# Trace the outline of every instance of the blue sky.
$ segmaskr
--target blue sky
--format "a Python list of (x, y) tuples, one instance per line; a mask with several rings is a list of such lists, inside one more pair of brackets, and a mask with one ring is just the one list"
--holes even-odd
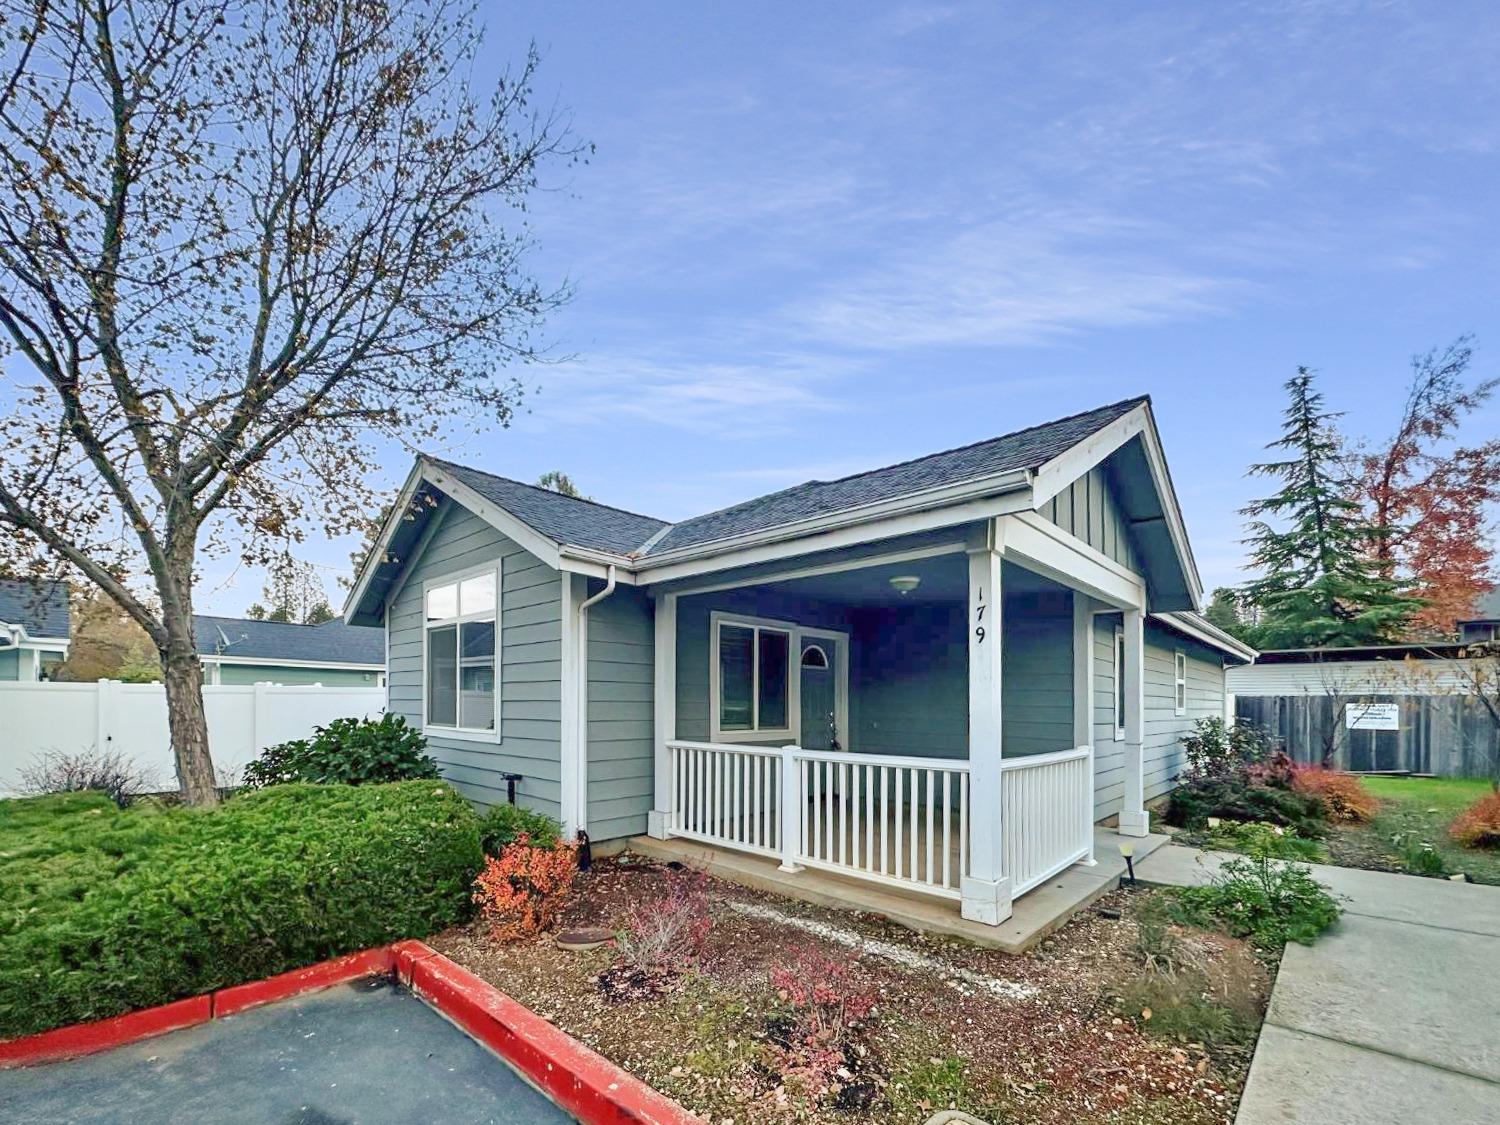
[[(576, 298), (549, 323), (559, 363), (526, 373), (540, 388), (509, 430), (454, 436), (448, 455), (524, 481), (561, 467), (596, 499), (670, 520), (812, 478), (836, 476), (954, 446), (1142, 392), (1151, 394), (1206, 585), (1242, 581), (1239, 507), (1260, 490), (1242, 474), (1278, 426), (1282, 381), (1306, 362), (1355, 431), (1382, 432), (1395, 418), (1411, 353), (1475, 332), (1482, 371), (1500, 374), (1496, 218), (1500, 179), (1500, 7), (1489, 3), (821, 4), (550, 3), (493, 4), (484, 12), (496, 66), (534, 37), (545, 53), (538, 91), (570, 112), (578, 136), (598, 146), (593, 162), (558, 179), (534, 208), (539, 275), (576, 284)], [(211, 568), (199, 596), (211, 611), (238, 612), (259, 596), (260, 575)], [(308, 543), (304, 553), (334, 571), (347, 568), (347, 543)], [(1475, 437), (1500, 429), (1500, 407), (1472, 421)], [(405, 455), (391, 451), (388, 485), (405, 476)]]

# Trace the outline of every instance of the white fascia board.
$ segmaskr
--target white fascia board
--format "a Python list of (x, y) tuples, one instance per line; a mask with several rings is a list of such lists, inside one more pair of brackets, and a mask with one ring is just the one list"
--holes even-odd
[(631, 585), (637, 584), (637, 576), (632, 568), (635, 564), (632, 559), (607, 552), (563, 544), (559, 551), (559, 569), (565, 572), (579, 574), (593, 578), (608, 579), (611, 566), (615, 569), (616, 582)]
[(378, 663), (367, 663), (311, 660), (288, 658), (260, 657), (238, 657), (228, 653), (199, 655), (200, 663), (206, 664), (256, 666), (270, 666), (370, 672), (383, 670), (384, 666)]
[(659, 583), (897, 537), (1030, 510), (1033, 506), (1028, 487), (1030, 472), (1020, 469), (1001, 478), (986, 478), (979, 497), (964, 499), (962, 489), (975, 489), (976, 485), (955, 486), (775, 528), (698, 547), (681, 549), (636, 562), (639, 583)]
[(1144, 609), (1146, 597), (1145, 584), (1139, 576), (1033, 512), (1023, 512), (1006, 517), (1001, 528), (1005, 556), (1046, 577), (1121, 609)]
[(1203, 591), (1178, 501), (1149, 403), (1143, 403), (1057, 456), (1037, 470), (1033, 490), (1036, 506), (1040, 507), (1136, 436), (1140, 436), (1156, 489), (1160, 497), (1169, 534), (1181, 561), (1193, 604), (1201, 604)]
[(561, 570), (560, 545), (554, 540), (540, 533), (510, 512), (489, 501), (471, 488), (424, 459), (420, 464), (422, 478), (433, 484), (450, 497), (555, 570)]
[(422, 462), (420, 458), (410, 471), (373, 544), (362, 561), (354, 582), (342, 608), (342, 615), (347, 622), (354, 610), (363, 599), (368, 586), (379, 566), (379, 560), (383, 558), (396, 528), (407, 509), (422, 479)]
[(1154, 619), (1209, 646), (1238, 657), (1252, 663), (1258, 656), (1258, 651), (1234, 638), (1206, 621), (1197, 620), (1175, 612), (1162, 612), (1149, 615)]

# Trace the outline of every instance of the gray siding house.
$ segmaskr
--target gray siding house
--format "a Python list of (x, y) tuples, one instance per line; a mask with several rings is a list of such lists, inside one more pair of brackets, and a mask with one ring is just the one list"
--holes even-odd
[(1226, 713), (1225, 669), (1255, 654), (1195, 614), (1202, 592), (1148, 400), (1141, 397), (929, 457), (833, 481), (815, 481), (676, 524), (576, 499), (431, 457), (419, 457), (352, 590), (345, 612), (350, 624), (386, 627), (389, 707), (423, 729), (447, 776), (479, 804), (502, 802), (513, 779), (521, 801), (600, 841), (646, 833), (779, 858), (784, 870), (819, 869), (952, 899), (966, 918), (998, 925), (1016, 897), (1074, 862), (1091, 862), (1095, 822), (1111, 819), (1127, 836), (1147, 833), (1145, 802), (1169, 789), (1182, 764), (1179, 738), (1197, 718)]

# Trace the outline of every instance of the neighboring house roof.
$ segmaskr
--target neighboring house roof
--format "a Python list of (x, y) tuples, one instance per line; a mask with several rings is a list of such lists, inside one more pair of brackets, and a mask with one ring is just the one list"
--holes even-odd
[(1361, 661), (1401, 661), (1407, 659), (1451, 659), (1463, 656), (1471, 646), (1460, 642), (1438, 641), (1356, 646), (1259, 651), (1255, 663), (1262, 664), (1327, 663)]
[(1485, 622), (1500, 622), (1500, 588), (1496, 588), (1476, 598), (1469, 617), (1461, 620), (1459, 624), (1465, 624)]
[(70, 635), (70, 613), (67, 583), (60, 581), (41, 581), (10, 579), (0, 579), (0, 625), (22, 628), (29, 638), (68, 639)]
[(202, 656), (217, 656), (229, 664), (239, 660), (270, 661), (293, 661), (318, 664), (358, 664), (379, 667), (384, 665), (384, 637), (381, 628), (349, 625), (340, 617), (316, 626), (207, 615), (194, 615), (194, 627), (197, 650)]
[(486, 499), (508, 511), (540, 533), (556, 542), (624, 555), (635, 553), (656, 534), (670, 525), (664, 521), (502, 477), (433, 457), (425, 458), (441, 467)]

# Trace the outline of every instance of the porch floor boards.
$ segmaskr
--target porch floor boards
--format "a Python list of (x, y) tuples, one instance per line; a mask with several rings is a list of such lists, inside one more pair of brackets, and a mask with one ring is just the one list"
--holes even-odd
[[(955, 937), (1011, 953), (1024, 953), (1078, 912), (1117, 886), (1127, 869), (1118, 847), (1128, 839), (1109, 828), (1095, 828), (1096, 865), (1075, 864), (1014, 900), (1012, 916), (997, 927), (962, 919), (957, 901), (873, 884), (856, 878), (808, 868), (794, 874), (780, 870), (779, 860), (677, 838), (662, 841), (645, 835), (630, 839), (629, 848), (638, 854), (663, 861), (675, 860), (698, 867), (726, 880), (825, 907), (875, 914), (913, 930)], [(1167, 836), (1154, 834), (1131, 840), (1137, 862), (1169, 841)]]

